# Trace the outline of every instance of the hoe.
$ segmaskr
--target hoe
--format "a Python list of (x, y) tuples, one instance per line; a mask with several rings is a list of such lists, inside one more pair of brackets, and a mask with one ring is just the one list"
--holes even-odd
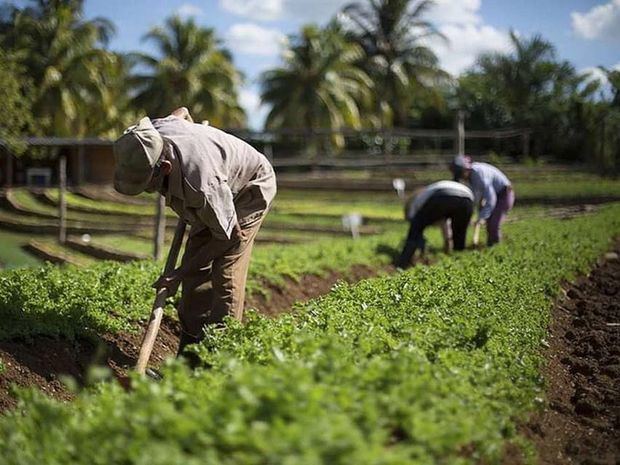
[[(167, 288), (162, 287), (157, 289), (156, 296), (152, 309), (148, 325), (142, 342), (138, 359), (135, 369), (139, 374), (144, 375), (147, 370), (146, 369), (160, 326), (167, 297), (169, 297)], [(179, 219), (165, 265), (163, 272), (164, 276), (174, 270), (183, 241), (186, 228), (186, 224), (183, 219)], [(151, 376), (158, 377), (154, 371)]]

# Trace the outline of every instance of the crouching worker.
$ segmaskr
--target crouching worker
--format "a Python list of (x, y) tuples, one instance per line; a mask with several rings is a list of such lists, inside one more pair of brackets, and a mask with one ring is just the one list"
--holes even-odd
[(167, 117), (153, 120), (145, 117), (135, 126), (129, 128), (113, 145), (116, 165), (114, 185), (117, 191), (129, 195), (137, 195), (144, 191), (161, 193), (170, 207), (191, 226), (187, 243), (180, 267), (167, 276), (163, 276), (154, 286), (167, 288), (172, 296), (182, 283), (182, 293), (178, 310), (182, 331), (178, 355), (182, 354), (186, 346), (202, 340), (205, 325), (220, 324), (227, 314), (241, 321), (243, 313), (246, 280), (251, 253), (255, 237), (276, 193), (276, 181), (273, 169), (267, 158), (243, 141), (222, 131), (204, 124), (194, 124), (186, 108), (180, 108)]
[(474, 195), (468, 187), (460, 183), (452, 181), (439, 181), (428, 186), (406, 204), (405, 211), (406, 219), (411, 223), (408, 236), (401, 254), (396, 264), (399, 268), (405, 268), (409, 266), (417, 249), (424, 255), (425, 247), (424, 228), (441, 221), (444, 238), (444, 248), (449, 252), (452, 241), (454, 250), (463, 250), (465, 246), (467, 228), (473, 212), (473, 203)]
[(478, 218), (475, 223), (473, 238), (474, 245), (478, 245), (480, 226), (486, 223), (487, 233), (487, 245), (491, 246), (501, 241), (501, 226), (508, 212), (512, 209), (515, 199), (514, 192), (511, 183), (505, 174), (493, 165), (479, 162), (473, 162), (469, 156), (457, 155), (450, 166), (456, 182), (460, 179), (468, 181), (474, 194), (474, 203), (479, 209)]

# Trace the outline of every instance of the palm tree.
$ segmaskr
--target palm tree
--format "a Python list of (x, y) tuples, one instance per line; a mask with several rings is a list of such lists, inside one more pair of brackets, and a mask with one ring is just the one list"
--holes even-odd
[(620, 108), (620, 69), (610, 69), (600, 66), (599, 68), (605, 75), (611, 89), (612, 95), (611, 106), (616, 108)]
[[(272, 106), (266, 121), (266, 127), (302, 127), (309, 130), (323, 128), (338, 129), (346, 127), (359, 128), (362, 124), (361, 109), (370, 102), (372, 82), (363, 70), (355, 65), (363, 57), (363, 50), (356, 44), (346, 40), (338, 24), (332, 23), (323, 30), (313, 25), (305, 26), (299, 35), (290, 37), (290, 45), (285, 54), (285, 63), (283, 67), (268, 71), (261, 76), (262, 86), (261, 101)], [(343, 140), (339, 137), (334, 139), (336, 146), (342, 146)]]
[(32, 109), (40, 130), (46, 134), (60, 136), (77, 136), (92, 135), (95, 130), (85, 123), (86, 115), (101, 114), (99, 128), (107, 127), (115, 122), (104, 117), (119, 113), (119, 101), (109, 97), (120, 89), (114, 89), (107, 85), (108, 71), (120, 66), (120, 57), (103, 48), (114, 31), (112, 24), (104, 18), (83, 20), (82, 0), (36, 0), (33, 5), (22, 9), (13, 7), (0, 28), (0, 44), (15, 54), (33, 83), (34, 92)]
[(26, 147), (20, 140), (20, 136), (29, 131), (32, 125), (32, 117), (30, 96), (32, 91), (30, 80), (12, 56), (0, 50), (0, 86), (0, 102), (2, 102), (2, 112), (0, 112), (0, 144), (6, 144), (12, 153), (22, 153)]
[(443, 37), (432, 24), (422, 18), (433, 4), (431, 0), (371, 0), (367, 3), (351, 3), (343, 9), (343, 19), (353, 37), (366, 52), (361, 66), (374, 81), (377, 95), (376, 108), (384, 125), (406, 126), (413, 93), (412, 87), (429, 88), (441, 78), (447, 77), (447, 74), (439, 69), (437, 56), (425, 45), (425, 41), (434, 37)]
[(233, 64), (231, 56), (221, 45), (213, 29), (199, 27), (192, 19), (183, 20), (176, 15), (166, 20), (164, 27), (154, 27), (143, 39), (155, 44), (159, 52), (157, 57), (144, 54), (133, 54), (133, 60), (141, 72), (132, 78), (138, 92), (135, 99), (136, 105), (151, 114), (164, 115), (174, 108), (181, 106), (189, 106), (196, 120), (208, 119), (212, 124), (228, 127), (245, 125), (245, 114), (238, 101), (238, 90), (242, 77)]
[(586, 75), (578, 73), (570, 63), (558, 59), (553, 45), (538, 35), (531, 37), (520, 37), (511, 31), (512, 52), (504, 53), (491, 53), (480, 56), (474, 68), (460, 78), (458, 96), (462, 108), (468, 110), (470, 124), (484, 128), (503, 126), (527, 127), (533, 130), (532, 144), (534, 156), (546, 153), (558, 154), (567, 159), (581, 157), (586, 139), (584, 119), (587, 115), (590, 100), (599, 84), (595, 82), (585, 85)]
[(510, 36), (513, 48), (512, 53), (492, 53), (482, 55), (478, 60), (479, 72), (486, 76), (489, 86), (494, 89), (496, 97), (508, 111), (513, 125), (531, 127), (535, 130), (549, 125), (552, 111), (576, 93), (584, 78), (577, 74), (573, 66), (566, 61), (557, 61), (554, 46), (539, 35), (528, 38), (521, 38), (511, 31)]

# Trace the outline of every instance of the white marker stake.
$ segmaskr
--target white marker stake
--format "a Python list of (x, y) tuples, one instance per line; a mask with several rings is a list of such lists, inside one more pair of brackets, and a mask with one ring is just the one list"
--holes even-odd
[(350, 213), (352, 214), (343, 215), (342, 218), (343, 229), (350, 231), (353, 239), (357, 239), (360, 235), (359, 230), (363, 222), (363, 218), (360, 214), (356, 213)]
[(405, 191), (406, 183), (404, 179), (400, 178), (394, 178), (392, 182), (393, 186), (393, 187), (396, 191), (399, 198), (403, 199), (405, 195)]

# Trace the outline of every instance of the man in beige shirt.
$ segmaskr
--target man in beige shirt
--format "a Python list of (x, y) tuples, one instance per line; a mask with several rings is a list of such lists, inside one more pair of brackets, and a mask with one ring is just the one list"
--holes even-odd
[(251, 253), (255, 237), (276, 193), (276, 183), (274, 171), (267, 158), (245, 142), (229, 134), (204, 124), (194, 124), (186, 108), (180, 108), (167, 117), (153, 120), (144, 117), (137, 125), (130, 128), (114, 144), (115, 162), (115, 189), (127, 195), (159, 191), (166, 199), (166, 204), (192, 226), (181, 264), (172, 274), (162, 277), (154, 286), (166, 286), (173, 295), (182, 283), (182, 294), (178, 309), (182, 330), (179, 353), (183, 353), (186, 346), (202, 339), (205, 325), (220, 324), (227, 314), (241, 321), (243, 313), (246, 280)]

